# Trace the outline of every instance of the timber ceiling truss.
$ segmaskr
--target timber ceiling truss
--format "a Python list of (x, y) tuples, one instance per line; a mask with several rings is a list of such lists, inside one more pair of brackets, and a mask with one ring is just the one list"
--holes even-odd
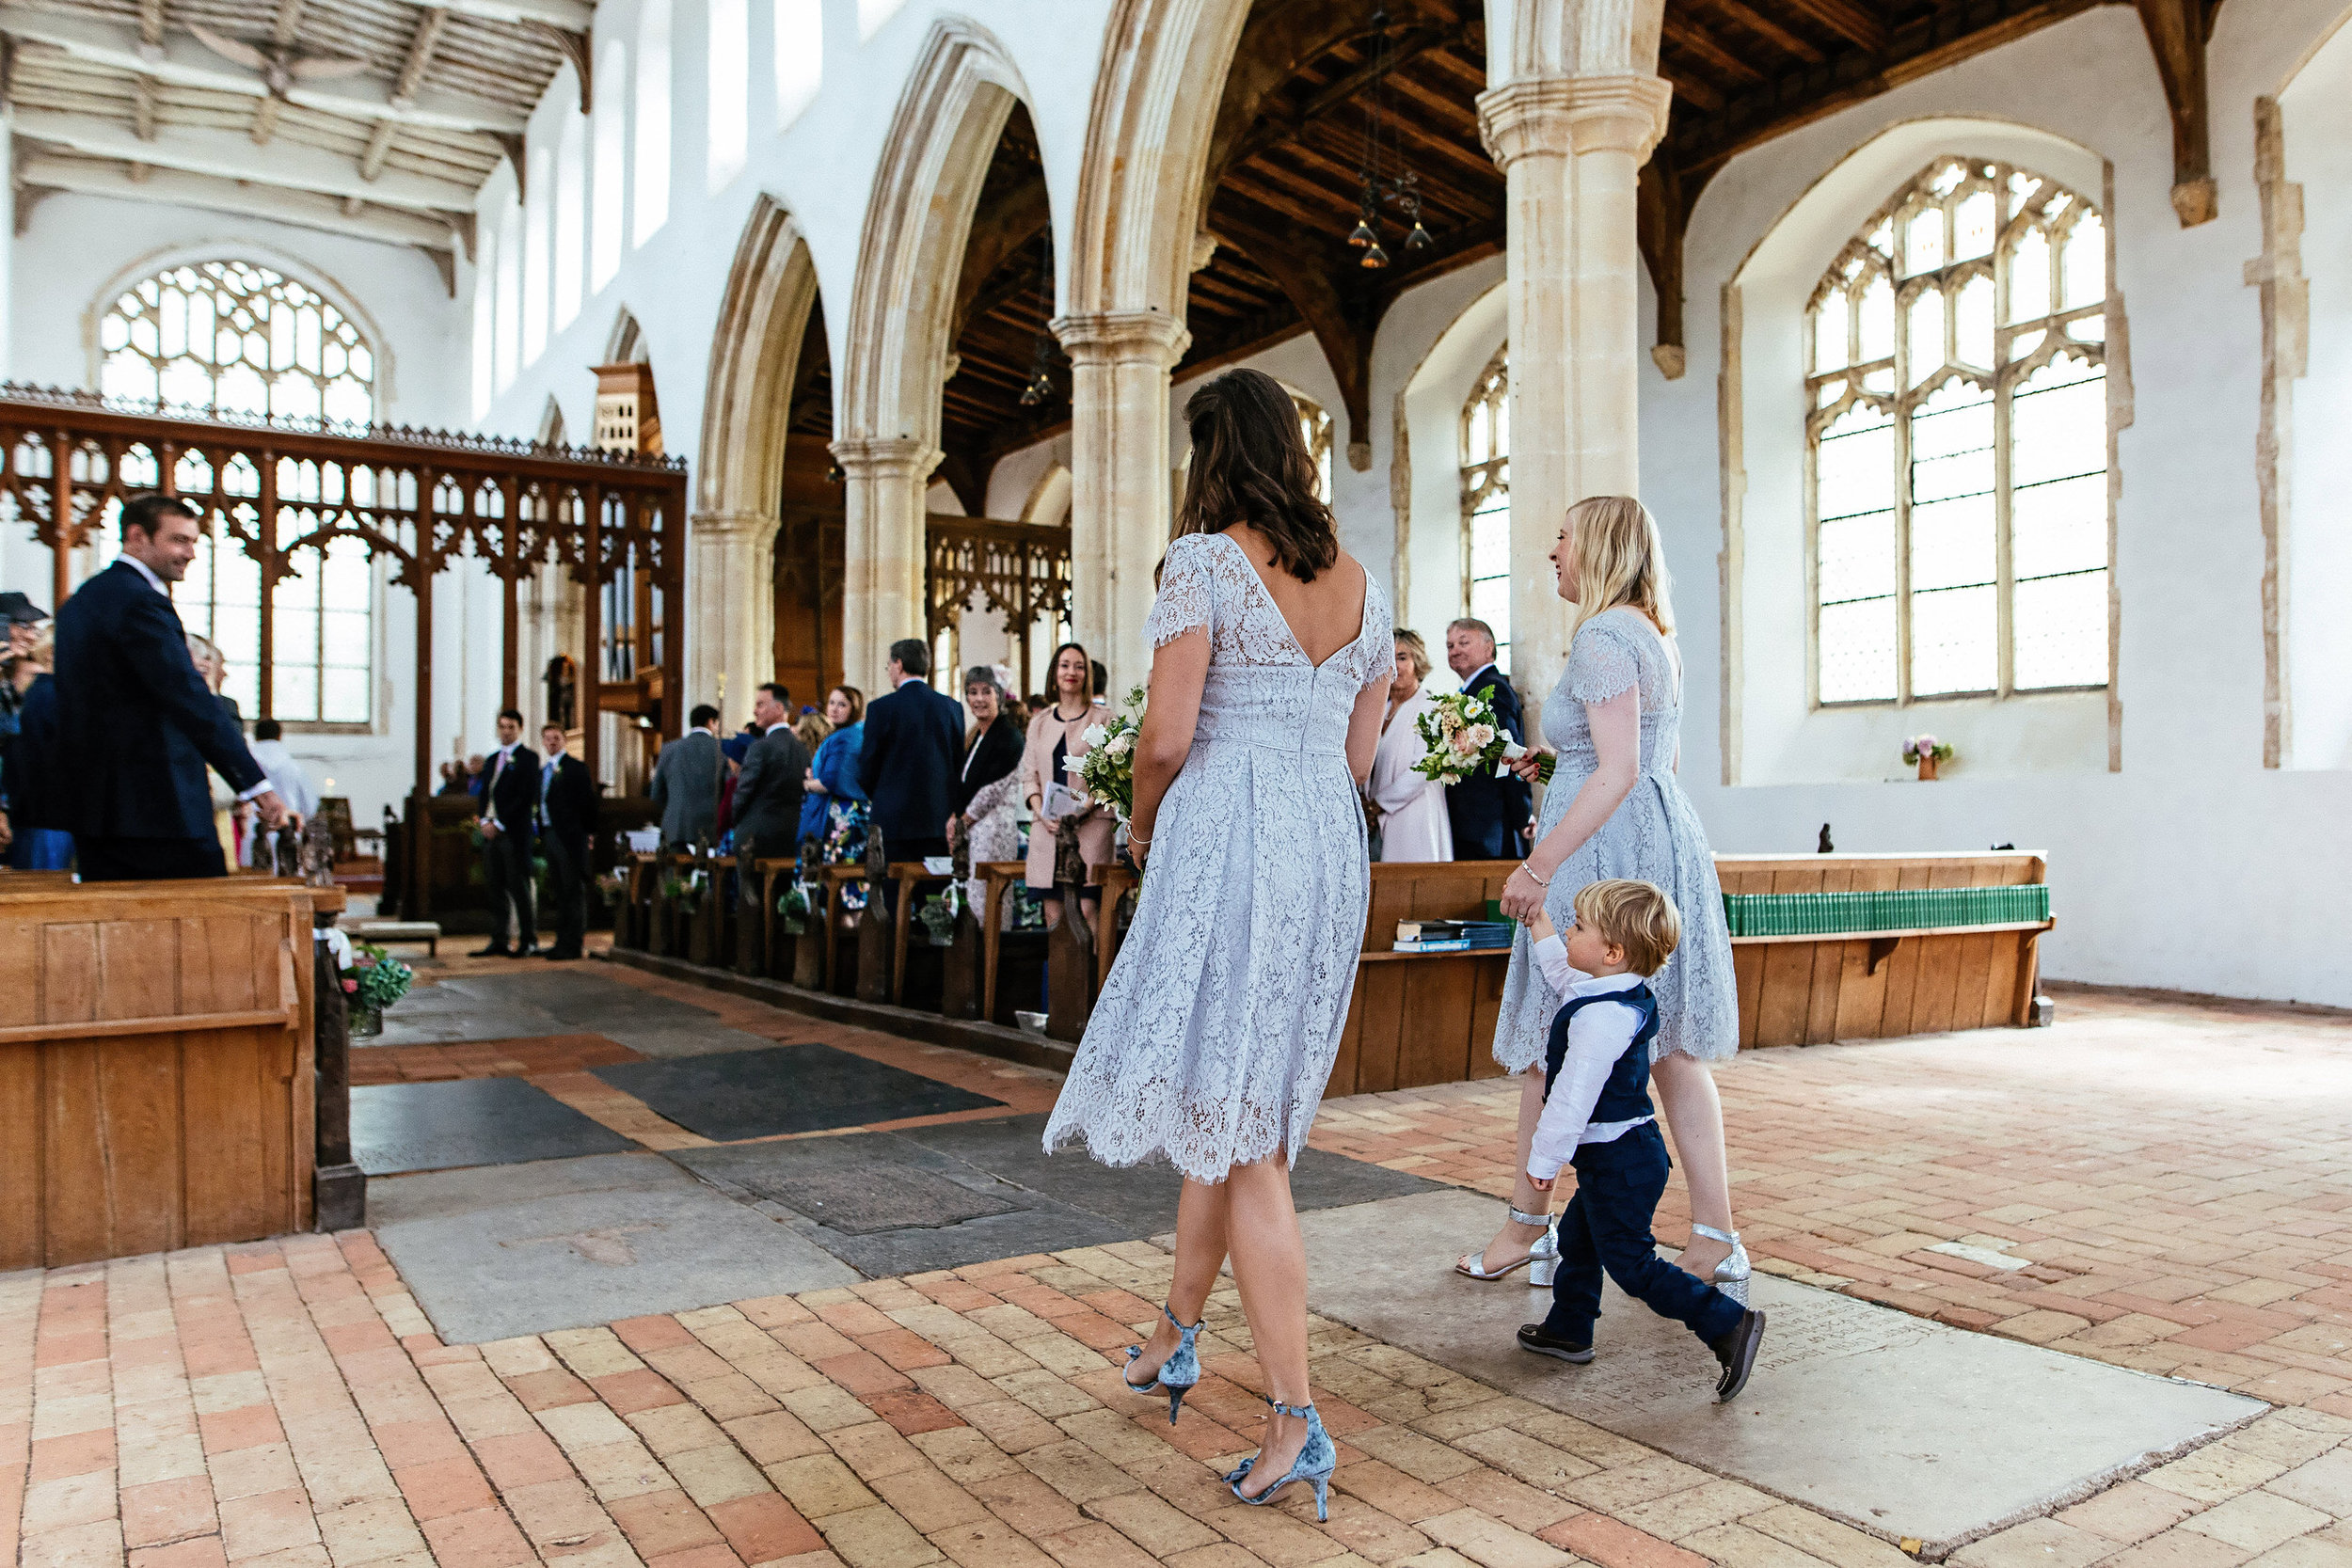
[(43, 193), (63, 190), (194, 206), (425, 248), (452, 280), (453, 254), (471, 254), (473, 210), (480, 187), (501, 158), (519, 160), (527, 119), (567, 57), (579, 71), (589, 108), (588, 36), (595, 10), (589, 0), (449, 0), (437, 6), (374, 0), (24, 0), (0, 6), (0, 71), (13, 116), (17, 230)]
[[(1359, 468), (1369, 463), (1371, 343), (1386, 309), (1407, 288), (1501, 251), (1504, 241), (1504, 181), (1482, 147), (1474, 101), (1486, 85), (1484, 0), (1254, 0), (1213, 133), (1202, 227), (1216, 247), (1192, 276), (1187, 319), (1193, 341), (1179, 374), (1244, 358), (1305, 329), (1316, 335), (1346, 406), (1332, 411)], [(1659, 69), (1675, 89), (1668, 134), (1641, 176), (1641, 245), (1660, 298), (1658, 363), (1672, 375), (1682, 371), (1682, 238), (1692, 210), (1708, 182), (1735, 155), (1797, 127), (2080, 12), (2103, 0), (1666, 0)], [(1039, 324), (1035, 280), (1047, 218), (1033, 135), (1018, 110), (983, 188), (957, 297), (956, 370), (947, 386), (942, 472), (970, 505), (998, 455), (1068, 427), (1067, 362), (1055, 358), (1059, 395), (1034, 408), (1019, 405)], [(2175, 138), (2175, 204), (2185, 226), (2212, 217), (2215, 204), (2206, 147), (2204, 51), (2220, 0), (2134, 0), (2163, 81)], [(1393, 208), (1382, 211), (1389, 267), (1367, 271), (1345, 241), (1359, 213), (1366, 108), (1382, 32), (1388, 40), (1385, 108), (1396, 138), (1383, 172), (1412, 168), (1432, 246), (1407, 252)]]

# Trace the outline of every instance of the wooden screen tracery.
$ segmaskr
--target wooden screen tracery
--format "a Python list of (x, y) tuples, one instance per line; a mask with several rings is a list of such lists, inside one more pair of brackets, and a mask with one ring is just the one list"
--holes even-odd
[[(644, 583), (657, 614), (684, 604), (686, 503), (684, 460), (421, 431), (233, 418), (186, 419), (149, 406), (111, 403), (93, 393), (0, 385), (0, 524), (23, 522), (54, 552), (54, 602), (61, 604), (72, 589), (71, 554), (112, 520), (121, 501), (146, 489), (166, 489), (195, 505), (219, 538), (257, 562), (265, 586), (294, 576), (299, 556), (347, 539), (389, 564), (390, 581), (412, 592), (416, 604), (415, 789), (417, 806), (432, 794), (433, 580), (453, 558), (470, 555), (509, 586), (550, 560), (586, 586), (582, 651), (601, 647), (601, 587), (622, 574)], [(598, 682), (582, 682), (579, 714), (592, 773), (599, 769)], [(682, 690), (682, 648), (670, 637), (657, 648), (661, 689)], [(262, 714), (269, 712), (272, 616), (262, 622)], [(405, 908), (421, 913), (425, 895), (420, 857)], [(660, 731), (680, 734), (683, 715), (674, 701), (660, 708)], [(515, 649), (511, 619), (505, 655), (511, 692)]]
[(1069, 528), (933, 515), (927, 519), (927, 639), (936, 646), (943, 633), (959, 626), (965, 608), (977, 596), (986, 610), (1000, 613), (1022, 657), (1018, 678), (1025, 691), (1030, 685), (1028, 631), (1041, 619), (1051, 624), (1068, 619), (1071, 603), (1071, 536)]

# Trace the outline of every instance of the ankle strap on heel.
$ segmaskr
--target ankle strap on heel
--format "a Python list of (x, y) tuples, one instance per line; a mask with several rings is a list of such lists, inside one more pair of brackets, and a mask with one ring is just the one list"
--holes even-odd
[(1548, 1213), (1537, 1214), (1520, 1212), (1515, 1207), (1506, 1206), (1510, 1220), (1519, 1225), (1547, 1227), (1550, 1225), (1552, 1216)]
[(1692, 1221), (1689, 1228), (1696, 1235), (1736, 1246), (1740, 1243), (1737, 1231), (1726, 1231)]
[(1315, 1415), (1315, 1409), (1311, 1402), (1296, 1405), (1285, 1404), (1267, 1396), (1262, 1396), (1264, 1402), (1278, 1414), (1302, 1419), (1311, 1419)]
[(1177, 1328), (1183, 1340), (1187, 1343), (1204, 1326), (1205, 1318), (1188, 1326), (1174, 1317), (1171, 1309), (1164, 1304), (1163, 1308), (1163, 1315), (1171, 1325)]

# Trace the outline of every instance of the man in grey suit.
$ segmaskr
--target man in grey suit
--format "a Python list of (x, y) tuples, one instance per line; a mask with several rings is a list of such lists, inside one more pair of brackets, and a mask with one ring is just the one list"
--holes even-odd
[(660, 817), (661, 838), (666, 849), (690, 850), (698, 839), (714, 838), (718, 800), (725, 767), (716, 733), (720, 714), (715, 705), (698, 705), (691, 710), (689, 734), (664, 746), (656, 761), (650, 794)]
[(764, 733), (746, 753), (737, 783), (731, 809), (739, 864), (745, 868), (738, 880), (745, 905), (755, 905), (759, 895), (759, 880), (749, 869), (758, 858), (782, 859), (795, 855), (804, 780), (812, 762), (808, 752), (790, 726), (791, 708), (788, 690), (782, 683), (769, 683), (757, 689), (753, 713), (754, 723)]

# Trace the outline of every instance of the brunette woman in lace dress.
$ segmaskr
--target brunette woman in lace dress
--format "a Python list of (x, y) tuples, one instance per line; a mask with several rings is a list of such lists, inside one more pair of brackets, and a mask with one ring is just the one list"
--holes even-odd
[(1262, 1452), (1226, 1479), (1243, 1502), (1263, 1503), (1293, 1480), (1314, 1486), (1320, 1510), (1336, 1452), (1309, 1399), (1305, 1248), (1291, 1199), (1290, 1168), (1305, 1143), (1337, 1051), (1367, 916), (1370, 871), (1358, 789), (1370, 768), (1394, 669), (1389, 605), (1363, 567), (1341, 550), (1288, 392), (1263, 372), (1239, 369), (1206, 384), (1186, 405), (1193, 454), (1185, 499), (1146, 627), (1154, 649), (1148, 706), (1135, 755), (1131, 842), (1146, 872), (1132, 930), (1106, 981), (1046, 1131), (1046, 1148), (1082, 1140), (1095, 1159), (1118, 1167), (1166, 1158), (1182, 1175), (1175, 1272), (1163, 1323), (1130, 1355), (1129, 1386), (1168, 1394), (1171, 1418), (1200, 1372), (1194, 1343), (1205, 1301), (1229, 1253), (1273, 1410)]

